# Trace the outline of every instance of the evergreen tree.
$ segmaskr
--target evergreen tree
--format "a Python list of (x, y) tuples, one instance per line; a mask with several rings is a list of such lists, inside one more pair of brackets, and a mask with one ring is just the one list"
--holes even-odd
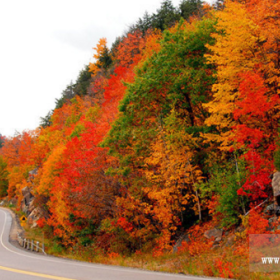
[(162, 31), (167, 28), (175, 24), (180, 18), (180, 14), (178, 13), (170, 0), (166, 0), (162, 2), (161, 7), (162, 8), (158, 9), (156, 14), (153, 14), (152, 19), (152, 27), (155, 28), (162, 30)]
[(102, 65), (102, 68), (107, 71), (110, 67), (112, 64), (111, 52), (110, 51), (107, 47), (108, 46), (105, 46), (100, 58), (99, 59), (100, 65)]
[(74, 84), (74, 89), (73, 89), (75, 94), (80, 96), (87, 95), (87, 88), (89, 87), (91, 79), (91, 75), (89, 71), (89, 67), (87, 64), (84, 69), (80, 71), (80, 72), (75, 85)]
[(4, 141), (4, 137), (0, 134), (0, 147), (1, 149), (3, 145), (5, 140)]
[(0, 156), (0, 196), (1, 198), (7, 196), (8, 182), (8, 176), (9, 174), (7, 170), (7, 162), (5, 161), (4, 160), (2, 156)]
[(182, 0), (182, 1), (179, 6), (180, 16), (187, 20), (193, 15), (197, 15), (202, 7), (202, 1), (200, 0)]
[(113, 43), (111, 49), (111, 55), (115, 60), (115, 58), (119, 44), (121, 43), (124, 38), (124, 36), (118, 36)]
[(51, 126), (52, 122), (51, 121), (51, 117), (53, 113), (53, 110), (49, 111), (47, 115), (45, 117), (41, 117), (40, 127), (47, 128), (45, 127)]
[(214, 5), (215, 9), (218, 10), (222, 10), (224, 7), (224, 0), (216, 0), (215, 4)]
[(152, 28), (152, 16), (147, 12), (146, 11), (144, 15), (141, 19), (140, 17), (137, 22), (129, 28), (129, 33), (134, 32), (137, 30), (141, 31), (143, 35), (144, 36), (148, 30)]
[(56, 105), (55, 109), (58, 109), (62, 107), (64, 103), (65, 103), (73, 98), (75, 95), (73, 88), (72, 80), (70, 84), (71, 85), (67, 85), (65, 90), (62, 93), (62, 94), (61, 98), (55, 100), (56, 104)]

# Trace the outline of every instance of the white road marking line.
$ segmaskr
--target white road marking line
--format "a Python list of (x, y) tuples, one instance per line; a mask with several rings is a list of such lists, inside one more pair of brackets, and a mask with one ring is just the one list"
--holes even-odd
[[(32, 256), (29, 254), (25, 254), (14, 251), (5, 246), (3, 242), (3, 236), (5, 227), (7, 220), (7, 212), (2, 209), (0, 209), (0, 211), (4, 212), (5, 216), (5, 219), (2, 231), (0, 243), (4, 248), (12, 253), (22, 256), (39, 260), (43, 258), (45, 262), (46, 261), (57, 263), (60, 263), (70, 265), (74, 265), (82, 267), (93, 268), (105, 270), (128, 272), (132, 272), (134, 269), (129, 267), (126, 269), (117, 268), (113, 268), (110, 266), (101, 265), (97, 265), (93, 264), (89, 265), (76, 262), (73, 260), (65, 261), (61, 261), (50, 259), (47, 257), (42, 256), (38, 257)], [(174, 277), (186, 279), (190, 279), (191, 278), (197, 280), (201, 280), (210, 279), (212, 278), (207, 278), (203, 277), (203, 278), (195, 276), (179, 275), (167, 273), (155, 272), (151, 271), (151, 272), (147, 271), (143, 271), (135, 269), (135, 274), (136, 273), (147, 274), (153, 274), (162, 275), (166, 277)]]

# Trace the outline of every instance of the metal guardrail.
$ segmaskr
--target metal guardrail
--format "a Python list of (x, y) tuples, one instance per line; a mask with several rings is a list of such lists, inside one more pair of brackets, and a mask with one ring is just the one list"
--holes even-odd
[(36, 252), (40, 252), (40, 251), (46, 255), (45, 250), (45, 248), (44, 243), (41, 243), (41, 247), (39, 241), (30, 240), (25, 238), (22, 238), (18, 232), (17, 234), (17, 238), (19, 245), (27, 250), (33, 251)]

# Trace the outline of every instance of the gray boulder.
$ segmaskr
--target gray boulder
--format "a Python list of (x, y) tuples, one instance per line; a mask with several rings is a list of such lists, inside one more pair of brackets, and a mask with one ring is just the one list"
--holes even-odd
[(28, 207), (28, 212), (30, 213), (35, 209), (34, 200), (35, 199), (32, 199)]
[(27, 187), (24, 187), (21, 191), (23, 196), (24, 196), (30, 193), (30, 191), (29, 187), (25, 186)]
[(36, 207), (30, 214), (27, 219), (28, 224), (32, 225), (33, 228), (37, 226), (37, 223), (36, 223), (40, 218), (44, 217), (44, 212), (40, 207)]
[(32, 182), (34, 178), (38, 173), (38, 168), (36, 168), (34, 169), (29, 172), (29, 176), (28, 181), (31, 182)]
[(38, 168), (34, 168), (36, 169), (31, 170), (29, 173), (30, 176), (34, 176), (38, 174)]
[(212, 228), (214, 229), (207, 230), (204, 234), (205, 237), (209, 239), (212, 238), (216, 239), (218, 238), (222, 238), (223, 230), (218, 228)]
[(272, 184), (273, 192), (273, 193), (275, 197), (280, 196), (280, 172), (277, 172), (273, 174)]
[(31, 192), (29, 187), (26, 187), (22, 189), (23, 198), (20, 205), (21, 210), (27, 214), (31, 213), (27, 210), (29, 210), (29, 206), (30, 204), (34, 199), (34, 197)]
[(234, 243), (235, 239), (235, 235), (232, 235), (228, 237), (226, 243), (225, 242), (225, 247), (231, 247)]
[(179, 249), (182, 245), (182, 243), (183, 241), (188, 242), (190, 241), (188, 234), (184, 234), (180, 236), (173, 248), (173, 253), (179, 252), (178, 251), (178, 247)]
[(280, 215), (280, 206), (277, 205), (273, 203), (269, 205), (265, 208), (264, 212), (265, 214), (269, 214), (276, 213), (274, 214)]

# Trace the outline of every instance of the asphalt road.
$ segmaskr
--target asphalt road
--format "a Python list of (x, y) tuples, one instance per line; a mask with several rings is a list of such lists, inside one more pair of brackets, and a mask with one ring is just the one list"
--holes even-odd
[(210, 278), (188, 276), (155, 272), (151, 272), (142, 270), (112, 266), (94, 264), (69, 260), (32, 253), (15, 247), (9, 243), (9, 234), (11, 226), (12, 218), (9, 212), (4, 209), (0, 209), (0, 280), (39, 280), (44, 279), (67, 280), (150, 280), (199, 280), (214, 279)]

